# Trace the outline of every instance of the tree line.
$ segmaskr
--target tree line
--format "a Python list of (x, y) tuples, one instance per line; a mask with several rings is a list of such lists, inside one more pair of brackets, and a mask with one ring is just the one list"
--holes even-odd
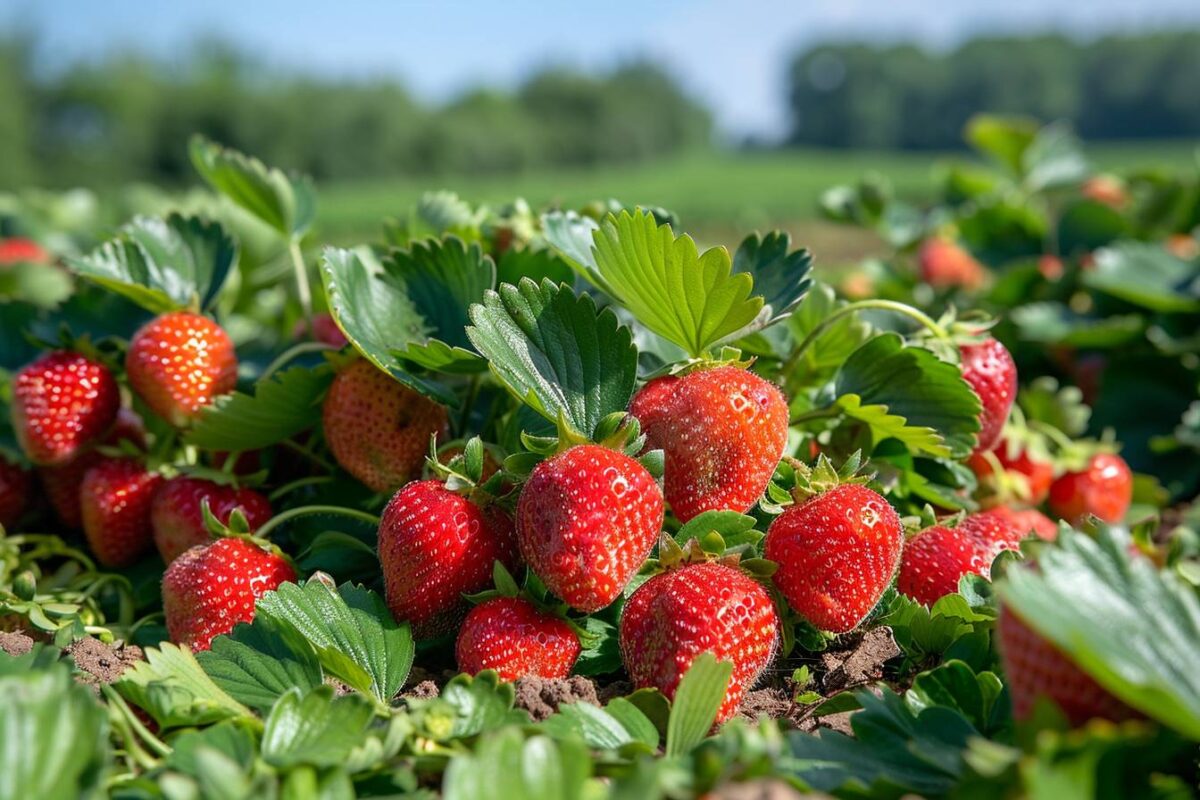
[(1032, 115), (1042, 120), (1067, 119), (1085, 139), (1106, 140), (1200, 136), (1200, 31), (1106, 37), (1082, 42), (1060, 36), (974, 38), (947, 52), (933, 52), (912, 45), (824, 44), (797, 53), (789, 69), (790, 144), (832, 147), (898, 149), (943, 149), (961, 146), (963, 125), (972, 114), (983, 111)]

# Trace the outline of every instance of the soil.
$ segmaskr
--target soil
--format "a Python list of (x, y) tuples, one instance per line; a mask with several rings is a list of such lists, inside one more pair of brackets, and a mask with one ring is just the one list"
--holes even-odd
[(80, 672), (76, 679), (82, 684), (94, 687), (113, 683), (129, 668), (145, 658), (141, 647), (117, 642), (111, 646), (93, 638), (84, 638), (73, 643), (64, 650), (65, 654), (71, 658)]
[(0, 631), (0, 650), (12, 657), (19, 657), (31, 651), (34, 643), (32, 638), (20, 632), (10, 632)]
[(514, 685), (516, 692), (516, 706), (526, 711), (535, 722), (543, 720), (555, 712), (560, 704), (583, 702), (599, 705), (599, 700), (595, 683), (589, 678), (576, 676), (565, 679), (548, 679), (532, 676), (518, 679)]

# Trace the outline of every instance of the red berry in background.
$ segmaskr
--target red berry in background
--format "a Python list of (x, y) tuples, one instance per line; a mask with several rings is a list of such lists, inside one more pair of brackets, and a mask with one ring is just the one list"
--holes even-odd
[(9, 533), (21, 517), (27, 506), (33, 487), (33, 476), (29, 471), (18, 465), (9, 462), (0, 454), (0, 528)]
[(431, 435), (443, 433), (447, 425), (447, 411), (444, 407), (399, 383), (366, 360), (358, 360), (337, 374), (325, 398), (322, 411), (325, 436), (338, 464), (360, 481), (376, 492), (394, 491), (419, 474), (428, 451)]
[(201, 315), (183, 311), (164, 314), (144, 325), (132, 338), (126, 358), (126, 369), (131, 387), (155, 413), (177, 427), (184, 426), (217, 397), (234, 390), (237, 377), (237, 359), (233, 344), (223, 329), (215, 322)]
[(112, 459), (95, 449), (100, 446), (118, 448), (124, 441), (143, 451), (146, 446), (145, 430), (142, 419), (130, 409), (121, 408), (112, 426), (96, 445), (81, 453), (71, 460), (61, 465), (39, 467), (37, 471), (42, 485), (43, 491), (56, 515), (63, 524), (76, 530), (82, 526), (82, 516), (80, 491), (85, 474), (94, 466)]
[(1058, 527), (1055, 522), (1036, 509), (1002, 509), (1008, 512), (1014, 526), (1024, 537), (1031, 533), (1046, 541), (1053, 541), (1057, 539)]
[[(1023, 478), (1028, 494), (1020, 500), (1033, 505), (1040, 505), (1047, 498), (1053, 478), (1053, 465), (1047, 461), (1040, 460), (1030, 455), (1028, 449), (1015, 449), (1011, 447), (1002, 439), (991, 452), (1005, 471), (1018, 474)], [(991, 464), (981, 451), (976, 450), (968, 459), (967, 463), (980, 480), (987, 480), (992, 476), (993, 468)]]
[(157, 490), (152, 501), (151, 516), (154, 542), (165, 563), (169, 564), (192, 546), (208, 544), (213, 539), (205, 524), (202, 508), (203, 501), (207, 499), (212, 513), (219, 522), (228, 526), (232, 512), (240, 507), (252, 532), (267, 522), (272, 516), (271, 504), (264, 495), (250, 488), (221, 485), (211, 481), (185, 476), (178, 476), (165, 481)]
[(1120, 721), (1138, 717), (1138, 713), (1110, 694), (1052, 644), (1033, 630), (1010, 609), (1002, 604), (997, 625), (999, 643), (1007, 682), (1012, 699), (1014, 717), (1019, 720), (1028, 719), (1039, 697), (1047, 698), (1060, 708), (1072, 725), (1078, 726), (1094, 718)]
[(983, 560), (974, 541), (966, 534), (956, 529), (938, 525), (923, 530), (905, 543), (896, 588), (902, 593), (925, 605), (932, 605), (941, 597), (958, 591), (960, 578), (968, 573), (986, 576), (990, 570), (990, 563)]
[(300, 341), (308, 339), (334, 347), (341, 348), (348, 344), (348, 340), (344, 334), (337, 325), (332, 316), (327, 312), (321, 312), (313, 315), (310, 326), (309, 320), (299, 319), (292, 329), (292, 339)]
[(110, 371), (101, 364), (78, 353), (56, 350), (45, 355), (20, 370), (13, 381), (12, 422), (19, 444), (30, 460), (39, 465), (56, 465), (65, 463), (81, 453), (110, 427), (117, 415), (120, 405), (119, 389)]
[(1164, 245), (1168, 252), (1180, 259), (1190, 261), (1200, 255), (1200, 241), (1192, 235), (1176, 233), (1168, 236)]
[(241, 538), (223, 538), (209, 544), (191, 548), (170, 564), (163, 577), (162, 594), (167, 630), (172, 641), (196, 651), (209, 649), (213, 638), (230, 632), (240, 622), (251, 622), (254, 617), (256, 600), (283, 583), (296, 581), (296, 573), (285, 559)]
[(510, 516), (497, 505), (480, 506), (435, 480), (411, 482), (394, 495), (381, 516), (378, 544), (387, 604), (396, 620), (410, 622), (415, 638), (431, 638), (452, 631), (462, 618), (467, 608), (463, 595), (484, 590), (491, 585), (494, 562), (499, 560), (512, 572), (520, 564)]
[(921, 279), (927, 284), (940, 289), (959, 287), (969, 290), (977, 289), (985, 283), (988, 273), (987, 269), (964, 248), (955, 242), (939, 237), (925, 239), (918, 253), (918, 264)]
[(1037, 264), (1039, 273), (1048, 281), (1057, 281), (1063, 276), (1065, 269), (1063, 262), (1059, 257), (1050, 254), (1046, 254), (1039, 257)]
[(662, 528), (664, 514), (663, 495), (653, 477), (641, 464), (624, 454), (602, 446), (585, 444), (573, 447), (538, 464), (521, 490), (517, 511), (517, 537), (522, 556), (548, 589), (575, 609), (587, 613), (597, 611), (614, 601), (648, 556)]
[[(1003, 508), (996, 508), (967, 515), (958, 525), (956, 529), (974, 542), (978, 554), (989, 571), (993, 561), (1003, 550), (1018, 550), (1021, 541), (1028, 535), (1029, 531), (1021, 529), (1009, 511)], [(983, 576), (988, 578), (989, 572), (984, 570)]]
[(981, 428), (974, 453), (993, 449), (999, 440), (1004, 423), (1008, 418), (1018, 390), (1016, 365), (1007, 349), (995, 338), (988, 338), (981, 342), (963, 344), (960, 348), (962, 360), (961, 365), (963, 377), (979, 397), (982, 405), (980, 417)]
[(770, 524), (765, 541), (764, 556), (780, 565), (772, 578), (791, 607), (819, 629), (843, 634), (857, 627), (875, 606), (890, 583), (900, 562), (904, 538), (903, 528), (896, 512), (881, 495), (860, 484), (842, 484), (812, 497), (801, 504), (788, 508)]
[(733, 715), (746, 691), (753, 686), (774, 655), (778, 641), (779, 619), (766, 588), (737, 569), (713, 562), (686, 565), (652, 577), (632, 594), (624, 607), (619, 624), (619, 638), (622, 660), (635, 686), (656, 688), (672, 699), (679, 683), (697, 656), (706, 652), (734, 665), (730, 682), (715, 722), (723, 722)]
[(1132, 501), (1133, 487), (1133, 475), (1125, 461), (1118, 454), (1100, 453), (1092, 456), (1085, 470), (1063, 474), (1052, 484), (1049, 495), (1049, 506), (1052, 513), (1073, 524), (1080, 524), (1088, 515), (1093, 515), (1106, 522), (1115, 523), (1123, 520)]
[(781, 392), (772, 384), (740, 367), (726, 366), (689, 373), (683, 377), (667, 376), (651, 381), (632, 400), (629, 412), (641, 422), (648, 449), (664, 450), (664, 496), (676, 517), (685, 522), (707, 510), (732, 510), (741, 513), (752, 507), (763, 493), (786, 447), (788, 434), (788, 406)]
[(137, 560), (153, 544), (150, 512), (153, 495), (162, 481), (162, 475), (147, 471), (141, 463), (133, 459), (122, 458), (106, 460), (88, 470), (81, 486), (81, 505), (83, 529), (90, 548), (100, 563), (108, 567), (128, 566)]
[(1088, 179), (1080, 188), (1081, 195), (1086, 198), (1109, 206), (1119, 210), (1125, 207), (1130, 202), (1130, 197), (1123, 181), (1116, 176), (1108, 174), (1100, 174)]
[(36, 242), (30, 239), (21, 237), (12, 237), (0, 240), (0, 266), (7, 266), (25, 262), (46, 264), (50, 264), (53, 260), (53, 256)]
[(469, 612), (458, 634), (455, 651), (460, 671), (473, 675), (488, 669), (495, 670), (503, 681), (513, 681), (526, 676), (536, 676), (549, 679), (567, 678), (581, 651), (581, 646), (577, 635), (565, 620), (539, 610), (527, 600), (515, 597), (498, 597), (481, 603)]

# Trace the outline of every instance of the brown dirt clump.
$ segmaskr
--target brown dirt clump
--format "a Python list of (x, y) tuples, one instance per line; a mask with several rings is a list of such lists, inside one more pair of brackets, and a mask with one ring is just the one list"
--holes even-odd
[(889, 627), (876, 627), (846, 642), (844, 646), (821, 653), (821, 660), (823, 669), (822, 688), (826, 696), (842, 691), (880, 680), (883, 676), (884, 663), (902, 654)]
[(592, 680), (577, 675), (566, 679), (546, 679), (534, 676), (519, 678), (514, 684), (516, 695), (516, 707), (525, 710), (534, 721), (541, 721), (552, 715), (559, 705), (577, 702), (587, 702), (595, 705), (599, 705), (596, 687)]
[(0, 650), (12, 657), (18, 657), (29, 653), (32, 649), (34, 642), (32, 638), (21, 632), (12, 632), (0, 631)]
[(422, 700), (435, 698), (439, 696), (440, 692), (438, 684), (432, 680), (424, 680), (402, 692), (401, 697), (408, 699)]
[(110, 684), (118, 680), (125, 670), (145, 658), (142, 649), (136, 646), (119, 643), (108, 645), (95, 638), (85, 638), (75, 641), (65, 649), (65, 654), (69, 656), (81, 672), (77, 679), (80, 683), (94, 687)]

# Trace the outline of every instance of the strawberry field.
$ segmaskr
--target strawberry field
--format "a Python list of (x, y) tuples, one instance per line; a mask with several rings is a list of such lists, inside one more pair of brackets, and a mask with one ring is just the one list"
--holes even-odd
[(850, 235), (875, 237), (878, 253), (861, 263), (828, 265), (785, 232), (748, 232), (735, 247), (699, 247), (672, 210), (602, 199), (580, 207), (485, 206), (440, 190), (381, 223), (375, 240), (347, 248), (322, 240), (320, 189), (310, 180), (197, 136), (189, 157), (206, 188), (112, 227), (77, 223), (69, 194), (10, 197), (0, 210), (0, 798), (391, 798), (1192, 797), (1200, 779), (1200, 507), (1200, 181), (1196, 172), (1097, 173), (1069, 130), (984, 115), (967, 126), (973, 156), (943, 170), (919, 205), (874, 176), (824, 192), (820, 209)]

